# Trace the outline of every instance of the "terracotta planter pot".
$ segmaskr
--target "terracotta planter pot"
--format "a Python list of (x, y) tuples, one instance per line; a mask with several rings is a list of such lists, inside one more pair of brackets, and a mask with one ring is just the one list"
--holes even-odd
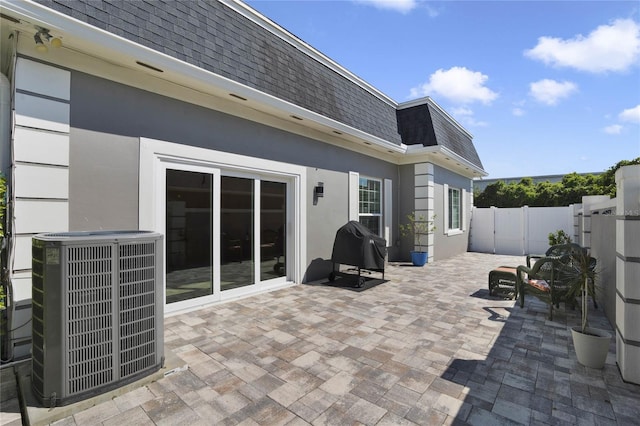
[(603, 369), (609, 349), (609, 345), (611, 336), (608, 332), (599, 329), (587, 327), (585, 330), (586, 333), (582, 333), (580, 325), (571, 328), (574, 345), (577, 357), (580, 364), (592, 368)]

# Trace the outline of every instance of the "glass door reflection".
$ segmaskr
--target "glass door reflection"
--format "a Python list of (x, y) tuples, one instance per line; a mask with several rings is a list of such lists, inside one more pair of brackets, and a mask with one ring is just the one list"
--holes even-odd
[(260, 280), (264, 281), (279, 277), (286, 276), (286, 191), (287, 187), (286, 183), (266, 181), (261, 181), (260, 200), (260, 255), (261, 259), (260, 268)]
[(221, 176), (221, 180), (220, 219), (221, 234), (220, 242), (221, 246), (220, 273), (220, 287), (222, 291), (247, 286), (255, 283), (255, 264), (254, 199), (254, 179), (225, 176)]
[(213, 294), (212, 267), (212, 207), (213, 197), (212, 174), (168, 169), (166, 173), (166, 304)]

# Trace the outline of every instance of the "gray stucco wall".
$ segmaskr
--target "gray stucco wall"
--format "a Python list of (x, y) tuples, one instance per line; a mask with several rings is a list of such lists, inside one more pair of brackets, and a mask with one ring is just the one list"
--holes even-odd
[(72, 128), (70, 135), (69, 199), (69, 229), (73, 231), (138, 229), (138, 184), (139, 138), (125, 137), (87, 130)]
[[(434, 201), (435, 223), (436, 229), (434, 233), (434, 261), (445, 259), (467, 251), (468, 247), (468, 233), (470, 217), (470, 203), (467, 204), (466, 223), (466, 230), (462, 234), (446, 236), (446, 218), (444, 214), (444, 183), (451, 187), (464, 189), (469, 191), (471, 180), (434, 164)], [(414, 200), (415, 188), (414, 190), (415, 165), (406, 165), (399, 168), (399, 176), (400, 194), (398, 219), (400, 224), (407, 223), (406, 216), (415, 210)], [(410, 252), (413, 248), (413, 237), (403, 237), (397, 245), (396, 258), (390, 258), (399, 261), (410, 261)]]
[(444, 184), (448, 184), (450, 187), (464, 189), (468, 192), (471, 184), (471, 180), (439, 166), (434, 166), (434, 199), (437, 228), (434, 234), (435, 260), (440, 260), (448, 258), (467, 251), (468, 249), (468, 235), (470, 215), (470, 203), (466, 203), (467, 212), (465, 212), (466, 224), (465, 231), (457, 235), (446, 235), (447, 227), (447, 219), (444, 213)]
[[(398, 192), (397, 166), (362, 154), (216, 111), (78, 72), (72, 72), (71, 87), (71, 116), (70, 227), (75, 230), (136, 228), (138, 221), (138, 198), (139, 138), (144, 137), (305, 166), (309, 167), (308, 184), (308, 226), (307, 249), (308, 263), (312, 264), (306, 275), (306, 280), (314, 280), (327, 275), (326, 263), (316, 259), (330, 259), (335, 231), (348, 220), (348, 171), (354, 171), (364, 175), (381, 179), (393, 179), (395, 200)], [(325, 196), (313, 205), (313, 186), (320, 181), (325, 183)]]
[[(415, 209), (415, 177), (414, 164), (400, 166), (399, 171), (399, 182), (400, 190), (398, 208), (398, 213), (395, 220), (400, 224), (405, 224), (407, 221), (407, 215), (411, 214)], [(395, 243), (396, 249), (393, 257), (390, 256), (390, 260), (406, 262), (411, 260), (410, 253), (414, 248), (412, 237), (401, 237), (398, 232)]]
[(71, 127), (127, 137), (144, 137), (300, 165), (344, 172), (353, 171), (376, 177), (393, 177), (396, 173), (397, 166), (362, 154), (223, 113), (82, 73), (73, 71), (71, 89)]
[[(313, 168), (309, 168), (307, 178), (307, 192), (309, 196), (307, 203), (307, 260), (309, 267), (306, 274), (305, 281), (311, 281), (326, 278), (331, 271), (332, 265), (330, 261), (336, 231), (348, 221), (348, 174)], [(318, 182), (324, 182), (324, 196), (316, 199), (311, 195)]]

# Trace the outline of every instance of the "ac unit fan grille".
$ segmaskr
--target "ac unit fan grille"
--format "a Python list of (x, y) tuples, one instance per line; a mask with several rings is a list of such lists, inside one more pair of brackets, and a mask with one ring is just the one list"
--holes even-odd
[(113, 247), (109, 245), (97, 245), (93, 246), (67, 247), (67, 319), (67, 340), (68, 350), (67, 355), (68, 391), (70, 395), (91, 390), (113, 381), (114, 346), (113, 325), (114, 316), (113, 295)]
[(119, 271), (120, 293), (119, 301), (120, 347), (120, 376), (125, 378), (144, 370), (153, 367), (156, 362), (156, 321), (155, 298), (156, 264), (155, 243), (139, 243), (121, 244), (119, 253), (120, 265)]
[(44, 250), (41, 246), (34, 244), (32, 246), (32, 342), (32, 380), (35, 385), (42, 388), (44, 381), (44, 309), (43, 311), (44, 301), (43, 256)]

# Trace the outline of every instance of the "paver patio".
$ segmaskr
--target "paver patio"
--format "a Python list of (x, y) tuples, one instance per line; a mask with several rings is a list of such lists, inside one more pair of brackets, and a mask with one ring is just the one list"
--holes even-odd
[[(56, 422), (60, 425), (123, 425), (127, 424), (188, 425), (362, 424), (366, 425), (513, 424), (638, 424), (640, 413), (640, 386), (624, 383), (615, 363), (615, 343), (613, 338), (605, 370), (588, 369), (577, 363), (568, 326), (579, 324), (579, 312), (561, 307), (548, 322), (546, 304), (529, 297), (523, 310), (511, 300), (488, 296), (487, 279), (489, 271), (500, 265), (517, 265), (524, 262), (524, 257), (467, 253), (420, 268), (391, 264), (386, 271), (387, 282), (364, 291), (320, 285), (301, 285), (169, 317), (165, 321), (165, 350), (175, 352), (190, 368)], [(614, 332), (599, 309), (590, 316), (592, 325)]]

